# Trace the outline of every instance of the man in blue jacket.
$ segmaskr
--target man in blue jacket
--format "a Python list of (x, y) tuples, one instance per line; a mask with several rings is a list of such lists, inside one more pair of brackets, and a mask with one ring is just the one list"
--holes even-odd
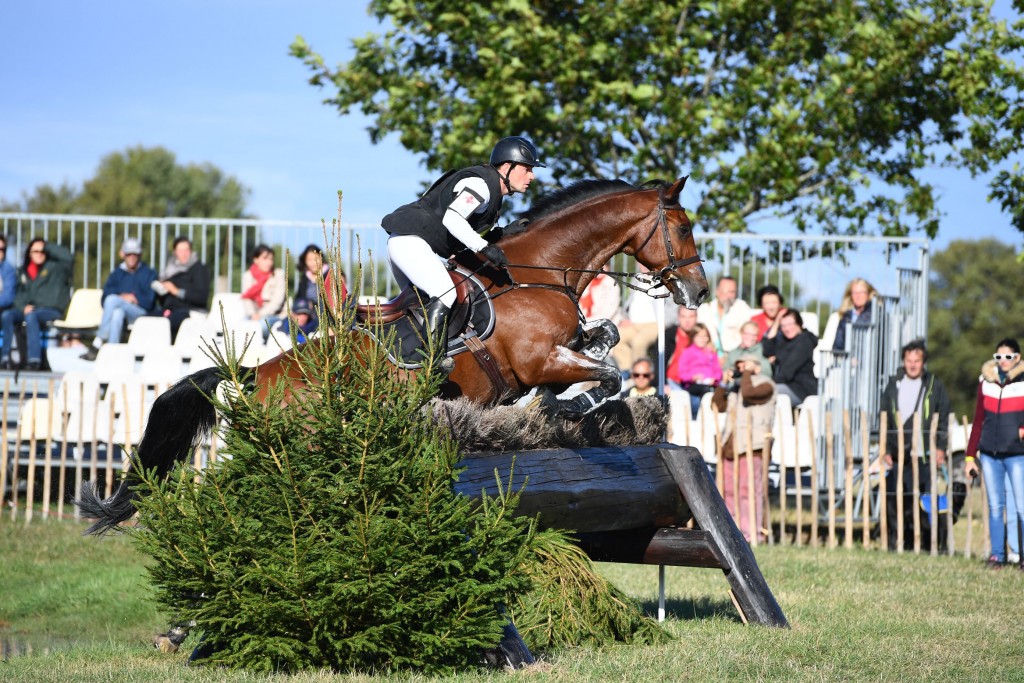
[(105, 283), (103, 291), (103, 313), (100, 325), (92, 346), (80, 357), (85, 360), (92, 361), (96, 359), (99, 347), (108, 342), (119, 343), (125, 325), (133, 323), (136, 319), (150, 312), (154, 305), (156, 295), (151, 286), (157, 276), (155, 271), (141, 260), (141, 242), (134, 238), (127, 238), (122, 244), (120, 252), (122, 263), (112, 271)]
[(6, 259), (7, 245), (6, 236), (0, 235), (0, 312), (4, 311), (12, 307), (15, 299), (17, 283), (17, 273), (15, 267)]

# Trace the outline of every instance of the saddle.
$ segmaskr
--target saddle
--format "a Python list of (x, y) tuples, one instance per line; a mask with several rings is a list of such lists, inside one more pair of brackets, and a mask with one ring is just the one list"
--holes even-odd
[[(355, 307), (356, 326), (387, 349), (389, 361), (404, 369), (421, 368), (423, 359), (424, 323), (423, 305), (431, 298), (415, 287), (407, 287), (391, 300), (382, 303), (360, 304)], [(452, 309), (448, 330), (448, 346), (446, 355), (450, 357), (469, 350), (467, 343), (472, 344), (474, 339), (482, 340), (492, 335), (494, 324), (494, 308), (483, 284), (469, 271), (458, 267), (448, 270), (456, 293), (456, 302)]]

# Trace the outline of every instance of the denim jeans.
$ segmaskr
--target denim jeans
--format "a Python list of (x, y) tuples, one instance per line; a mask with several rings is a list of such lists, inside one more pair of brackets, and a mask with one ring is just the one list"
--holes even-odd
[[(1006, 530), (1008, 525), (1017, 525), (1024, 507), (1024, 454), (1020, 455), (997, 457), (984, 453), (980, 453), (981, 468), (987, 492), (991, 543), (991, 555), (1004, 562), (1006, 561)], [(1008, 491), (1013, 498), (1017, 514), (1003, 522), (1003, 515), (1007, 508), (1007, 497)]]
[(126, 323), (131, 324), (138, 318), (145, 314), (145, 310), (136, 304), (130, 303), (116, 294), (112, 294), (105, 297), (103, 301), (103, 312), (101, 322), (97, 333), (97, 337), (107, 343), (116, 343), (120, 341), (122, 332)]
[(23, 310), (9, 309), (0, 316), (0, 325), (3, 331), (3, 341), (0, 350), (0, 359), (9, 360), (16, 327), (24, 321), (26, 328), (26, 337), (27, 347), (24, 360), (28, 362), (40, 362), (42, 353), (42, 338), (41, 330), (44, 325), (62, 318), (64, 314), (59, 309), (43, 307), (34, 309), (26, 315)]

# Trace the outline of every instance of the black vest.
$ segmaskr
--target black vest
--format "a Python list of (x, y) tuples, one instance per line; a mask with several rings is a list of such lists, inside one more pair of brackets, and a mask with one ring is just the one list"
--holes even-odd
[(440, 178), (426, 193), (416, 201), (401, 207), (383, 218), (381, 225), (390, 235), (414, 235), (422, 237), (439, 256), (447, 257), (462, 250), (466, 247), (449, 232), (442, 222), (444, 214), (455, 198), (454, 188), (458, 182), (466, 178), (475, 176), (483, 178), (487, 185), (490, 197), (487, 209), (482, 213), (471, 214), (467, 221), (475, 231), (483, 235), (495, 225), (502, 204), (501, 181), (498, 173), (491, 165), (479, 165), (448, 173)]

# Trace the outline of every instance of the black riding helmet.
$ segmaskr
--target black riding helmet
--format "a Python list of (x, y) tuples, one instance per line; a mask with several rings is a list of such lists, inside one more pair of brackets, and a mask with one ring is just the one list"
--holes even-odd
[(517, 136), (502, 138), (495, 146), (491, 154), (489, 163), (496, 167), (507, 162), (535, 167), (546, 168), (539, 158), (539, 153), (535, 145), (525, 137)]

